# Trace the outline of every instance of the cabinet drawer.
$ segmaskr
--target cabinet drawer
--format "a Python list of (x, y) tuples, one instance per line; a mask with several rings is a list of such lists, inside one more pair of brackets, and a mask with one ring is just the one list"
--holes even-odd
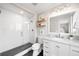
[(49, 47), (45, 46), (43, 48), (44, 51), (49, 51)]
[(77, 47), (71, 47), (71, 56), (79, 56), (79, 48)]
[(43, 44), (43, 49), (46, 50), (50, 49), (49, 48), (49, 46), (44, 45), (46, 46), (44, 46)]
[(51, 41), (43, 40), (44, 43), (49, 43)]
[(42, 55), (47, 56), (49, 55), (45, 53)]
[(49, 52), (48, 51), (44, 51), (44, 56), (49, 56)]
[(50, 42), (51, 41), (44, 41), (43, 44), (43, 46), (49, 46)]
[(48, 51), (49, 49), (44, 47), (43, 50), (44, 51)]

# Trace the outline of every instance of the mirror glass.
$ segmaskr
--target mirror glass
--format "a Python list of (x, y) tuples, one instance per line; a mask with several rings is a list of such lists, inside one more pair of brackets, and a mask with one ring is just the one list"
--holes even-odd
[(72, 26), (73, 24), (72, 29), (72, 33), (78, 35), (79, 35), (79, 12), (75, 12), (77, 13), (74, 13), (73, 18), (73, 23)]
[(71, 28), (70, 30), (71, 26), (70, 28), (71, 22), (72, 13), (68, 13), (68, 14), (61, 15), (53, 17), (50, 18), (50, 32), (65, 33), (70, 33), (70, 32)]

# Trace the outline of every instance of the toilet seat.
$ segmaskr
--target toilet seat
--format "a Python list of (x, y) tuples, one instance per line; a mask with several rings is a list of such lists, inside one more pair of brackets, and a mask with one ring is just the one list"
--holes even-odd
[(32, 45), (32, 49), (34, 50), (38, 50), (40, 48), (40, 44), (38, 43), (36, 43)]

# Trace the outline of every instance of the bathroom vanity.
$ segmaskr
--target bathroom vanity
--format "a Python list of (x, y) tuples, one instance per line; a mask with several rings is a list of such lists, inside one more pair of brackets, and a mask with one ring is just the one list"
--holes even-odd
[[(46, 56), (79, 56), (79, 32), (78, 31), (79, 27), (78, 23), (79, 25), (79, 20), (78, 22), (79, 16), (78, 17), (79, 13), (75, 12), (71, 12), (71, 13), (64, 14), (52, 17), (49, 17), (48, 24), (48, 34), (43, 36), (38, 36), (39, 40), (43, 43), (43, 51), (44, 49), (43, 55)], [(76, 38), (71, 37), (73, 36)], [(57, 33), (56, 35), (54, 34)]]
[(71, 40), (67, 39), (57, 38), (53, 37), (55, 38), (52, 37), (52, 38), (44, 36), (38, 36), (39, 39), (43, 39), (43, 51), (44, 49), (43, 55), (46, 56), (79, 56), (79, 40), (73, 40), (75, 39)]

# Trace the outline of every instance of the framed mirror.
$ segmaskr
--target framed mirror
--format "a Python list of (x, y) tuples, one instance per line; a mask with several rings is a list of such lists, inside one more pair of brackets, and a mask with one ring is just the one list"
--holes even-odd
[(72, 19), (74, 12), (72, 12), (70, 13), (64, 14), (53, 17), (50, 17), (49, 20), (49, 26), (48, 24), (49, 29), (48, 29), (50, 33), (71, 33), (72, 29), (72, 25), (71, 27), (72, 23), (72, 20), (74, 19)]

